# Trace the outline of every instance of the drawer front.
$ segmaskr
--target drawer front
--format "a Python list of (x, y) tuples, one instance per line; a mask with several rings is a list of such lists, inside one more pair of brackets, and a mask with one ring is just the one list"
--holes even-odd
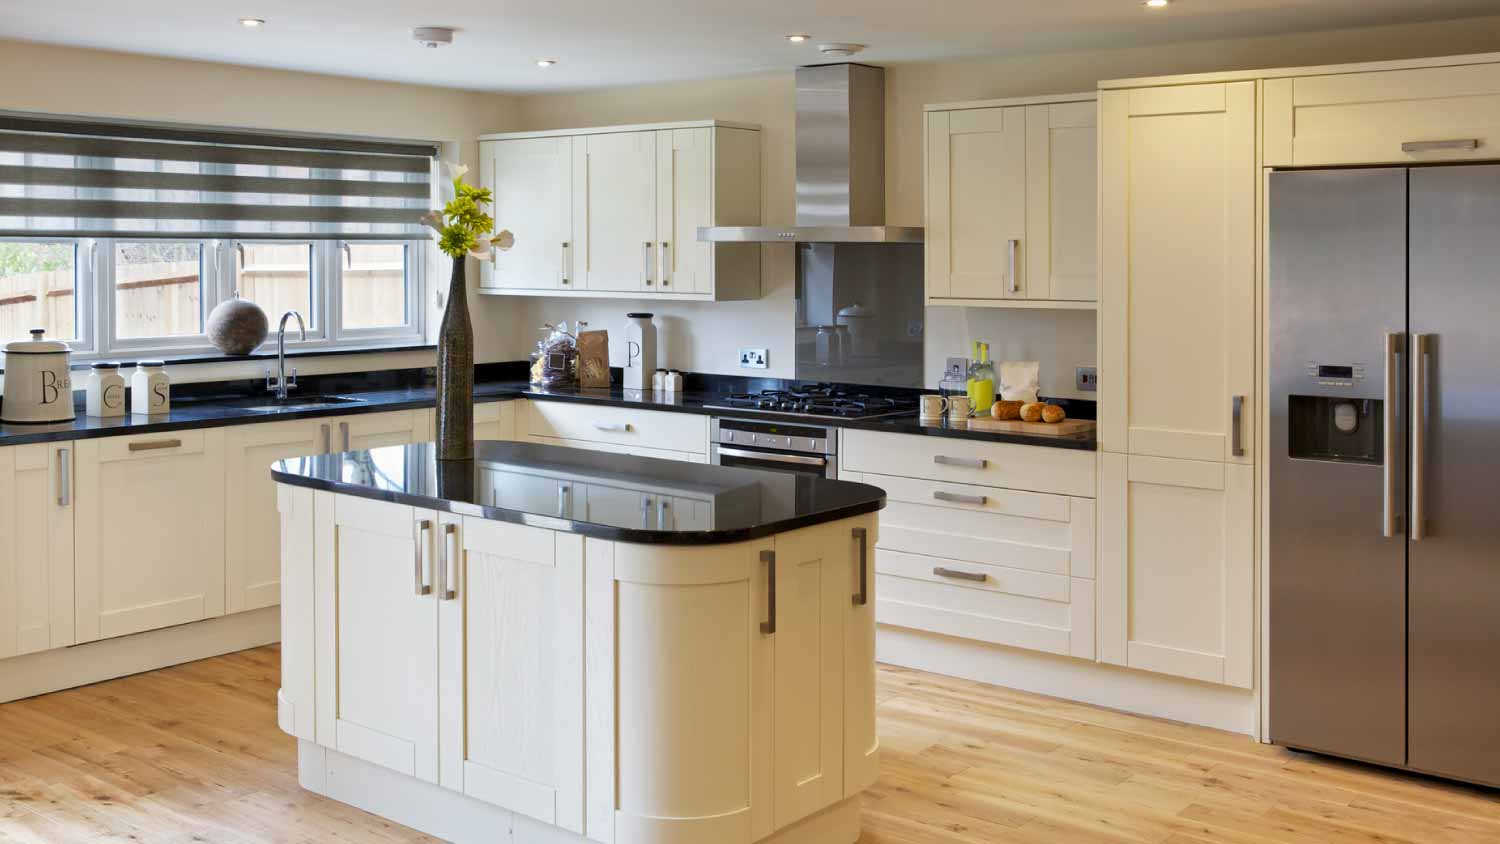
[(901, 502), (981, 513), (989, 513), (1068, 523), (1070, 519), (1070, 498), (1063, 496), (999, 488), (866, 473), (863, 482), (885, 490), (889, 502)]
[(1091, 498), (1095, 496), (1095, 455), (1087, 451), (869, 431), (847, 430), (843, 438), (844, 450), (843, 465), (847, 470), (937, 481), (1025, 490)]
[(880, 548), (1059, 575), (1091, 576), (1094, 569), (1092, 513), (1074, 523), (962, 510), (892, 501), (880, 515)]
[(197, 429), (136, 436), (102, 438), (99, 447), (99, 459), (100, 463), (120, 461), (139, 460), (203, 453), (205, 445), (205, 430)]
[(1088, 595), (1084, 600), (1067, 603), (1004, 594), (883, 574), (877, 574), (877, 623), (926, 631), (950, 636), (1056, 654), (1093, 658), (1092, 581), (1081, 581), (1079, 592)]
[(1380, 72), (1329, 75), (1270, 81), (1266, 87), (1267, 164), (1309, 166), (1375, 163), (1413, 163), (1500, 158), (1500, 64), (1481, 64)]
[(1066, 603), (1070, 600), (1068, 576), (985, 564), (959, 561), (877, 547), (875, 556), (876, 570), (878, 574), (991, 592)]
[(707, 454), (708, 436), (708, 417), (699, 415), (640, 410), (627, 408), (531, 401), (527, 403), (528, 434), (535, 436), (701, 454)]

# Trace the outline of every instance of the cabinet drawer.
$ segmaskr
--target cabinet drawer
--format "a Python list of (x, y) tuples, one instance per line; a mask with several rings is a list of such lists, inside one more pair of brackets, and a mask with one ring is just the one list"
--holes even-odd
[(137, 436), (103, 438), (99, 445), (99, 459), (101, 463), (125, 460), (141, 460), (171, 456), (198, 454), (203, 453), (205, 444), (205, 430), (198, 429)]
[(1079, 598), (1070, 602), (1059, 602), (882, 574), (877, 574), (877, 622), (996, 644), (1085, 658), (1093, 657), (1093, 600), (1092, 581), (1075, 579), (1071, 589)]
[(1094, 453), (1083, 451), (949, 438), (916, 436), (892, 433), (849, 430), (843, 436), (844, 452), (843, 465), (847, 470), (930, 480), (1026, 490), (1092, 498), (1095, 494)]
[(1270, 80), (1266, 84), (1266, 164), (1281, 166), (1314, 166), (1371, 163), (1409, 163), (1500, 158), (1500, 64), (1467, 65)]
[(1025, 518), (992, 513), (979, 513), (891, 501), (880, 516), (879, 548), (918, 554), (930, 554), (950, 559), (1067, 575), (1073, 570), (1071, 543), (1072, 530), (1069, 523)]
[(698, 415), (552, 402), (528, 402), (528, 434), (535, 436), (702, 454), (707, 454), (708, 417)]
[(1067, 576), (992, 565), (954, 560), (881, 548), (877, 548), (875, 556), (877, 574), (892, 576), (984, 591), (1034, 598), (1063, 603), (1069, 602), (1069, 580)]
[(933, 506), (979, 513), (991, 513), (1060, 522), (1070, 521), (1070, 498), (1063, 496), (983, 486), (917, 479), (869, 473), (863, 482), (885, 490), (889, 501)]

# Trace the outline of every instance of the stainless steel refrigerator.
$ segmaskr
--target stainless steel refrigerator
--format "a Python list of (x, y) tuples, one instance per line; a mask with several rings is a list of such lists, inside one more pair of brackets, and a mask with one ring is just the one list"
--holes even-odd
[(1278, 744), (1500, 786), (1500, 165), (1275, 172), (1269, 179), (1270, 446), (1269, 473), (1269, 698), (1271, 739)]

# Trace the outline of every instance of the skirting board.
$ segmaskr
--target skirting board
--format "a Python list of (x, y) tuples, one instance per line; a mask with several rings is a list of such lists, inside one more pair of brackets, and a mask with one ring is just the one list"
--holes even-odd
[(191, 623), (63, 648), (38, 652), (0, 661), (0, 703), (52, 692), (274, 643), (280, 640), (280, 608), (273, 606)]
[(881, 662), (1114, 709), (1240, 733), (1258, 738), (1258, 707), (1255, 692), (1197, 682), (1083, 660), (994, 645), (903, 628), (882, 625), (877, 628), (876, 659)]
[[(299, 782), (305, 789), (456, 844), (598, 844), (590, 839), (507, 811), (443, 787), (408, 776), (301, 739), (298, 743)], [(853, 844), (860, 836), (860, 795), (855, 795), (760, 841), (756, 844)]]

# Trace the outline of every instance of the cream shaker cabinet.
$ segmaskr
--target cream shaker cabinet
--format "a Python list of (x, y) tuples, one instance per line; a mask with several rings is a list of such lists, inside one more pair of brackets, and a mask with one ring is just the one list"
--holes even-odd
[(73, 463), (74, 442), (60, 442), (0, 448), (0, 659), (74, 644), (74, 582), (73, 523), (74, 518)]
[(271, 478), (270, 467), (275, 461), (329, 453), (331, 447), (333, 420), (295, 420), (226, 428), (225, 499), (225, 611), (230, 614), (280, 603), (280, 525), (277, 507), (277, 486)]
[(1091, 307), (1097, 297), (1096, 244), (1096, 108), (1093, 94), (1057, 98), (1057, 103), (1040, 98), (928, 106), (926, 114), (926, 291), (929, 305)]
[(760, 221), (760, 133), (757, 127), (711, 121), (699, 122), (492, 135), (481, 138), (482, 182), (496, 191), (496, 224), (513, 229), (518, 245), (483, 268), (480, 292), (504, 295), (553, 295), (613, 298), (665, 298), (708, 301), (758, 298), (760, 294), (760, 245), (700, 243), (697, 228), (714, 225), (757, 225)]
[(76, 641), (80, 643), (211, 618), (225, 613), (224, 471), (226, 429), (219, 428), (77, 440), (75, 524)]
[(1254, 454), (1257, 236), (1256, 85), (1255, 81), (1106, 91), (1100, 93), (1100, 247), (1101, 251), (1099, 435), (1101, 450), (1160, 457), (1250, 463)]

